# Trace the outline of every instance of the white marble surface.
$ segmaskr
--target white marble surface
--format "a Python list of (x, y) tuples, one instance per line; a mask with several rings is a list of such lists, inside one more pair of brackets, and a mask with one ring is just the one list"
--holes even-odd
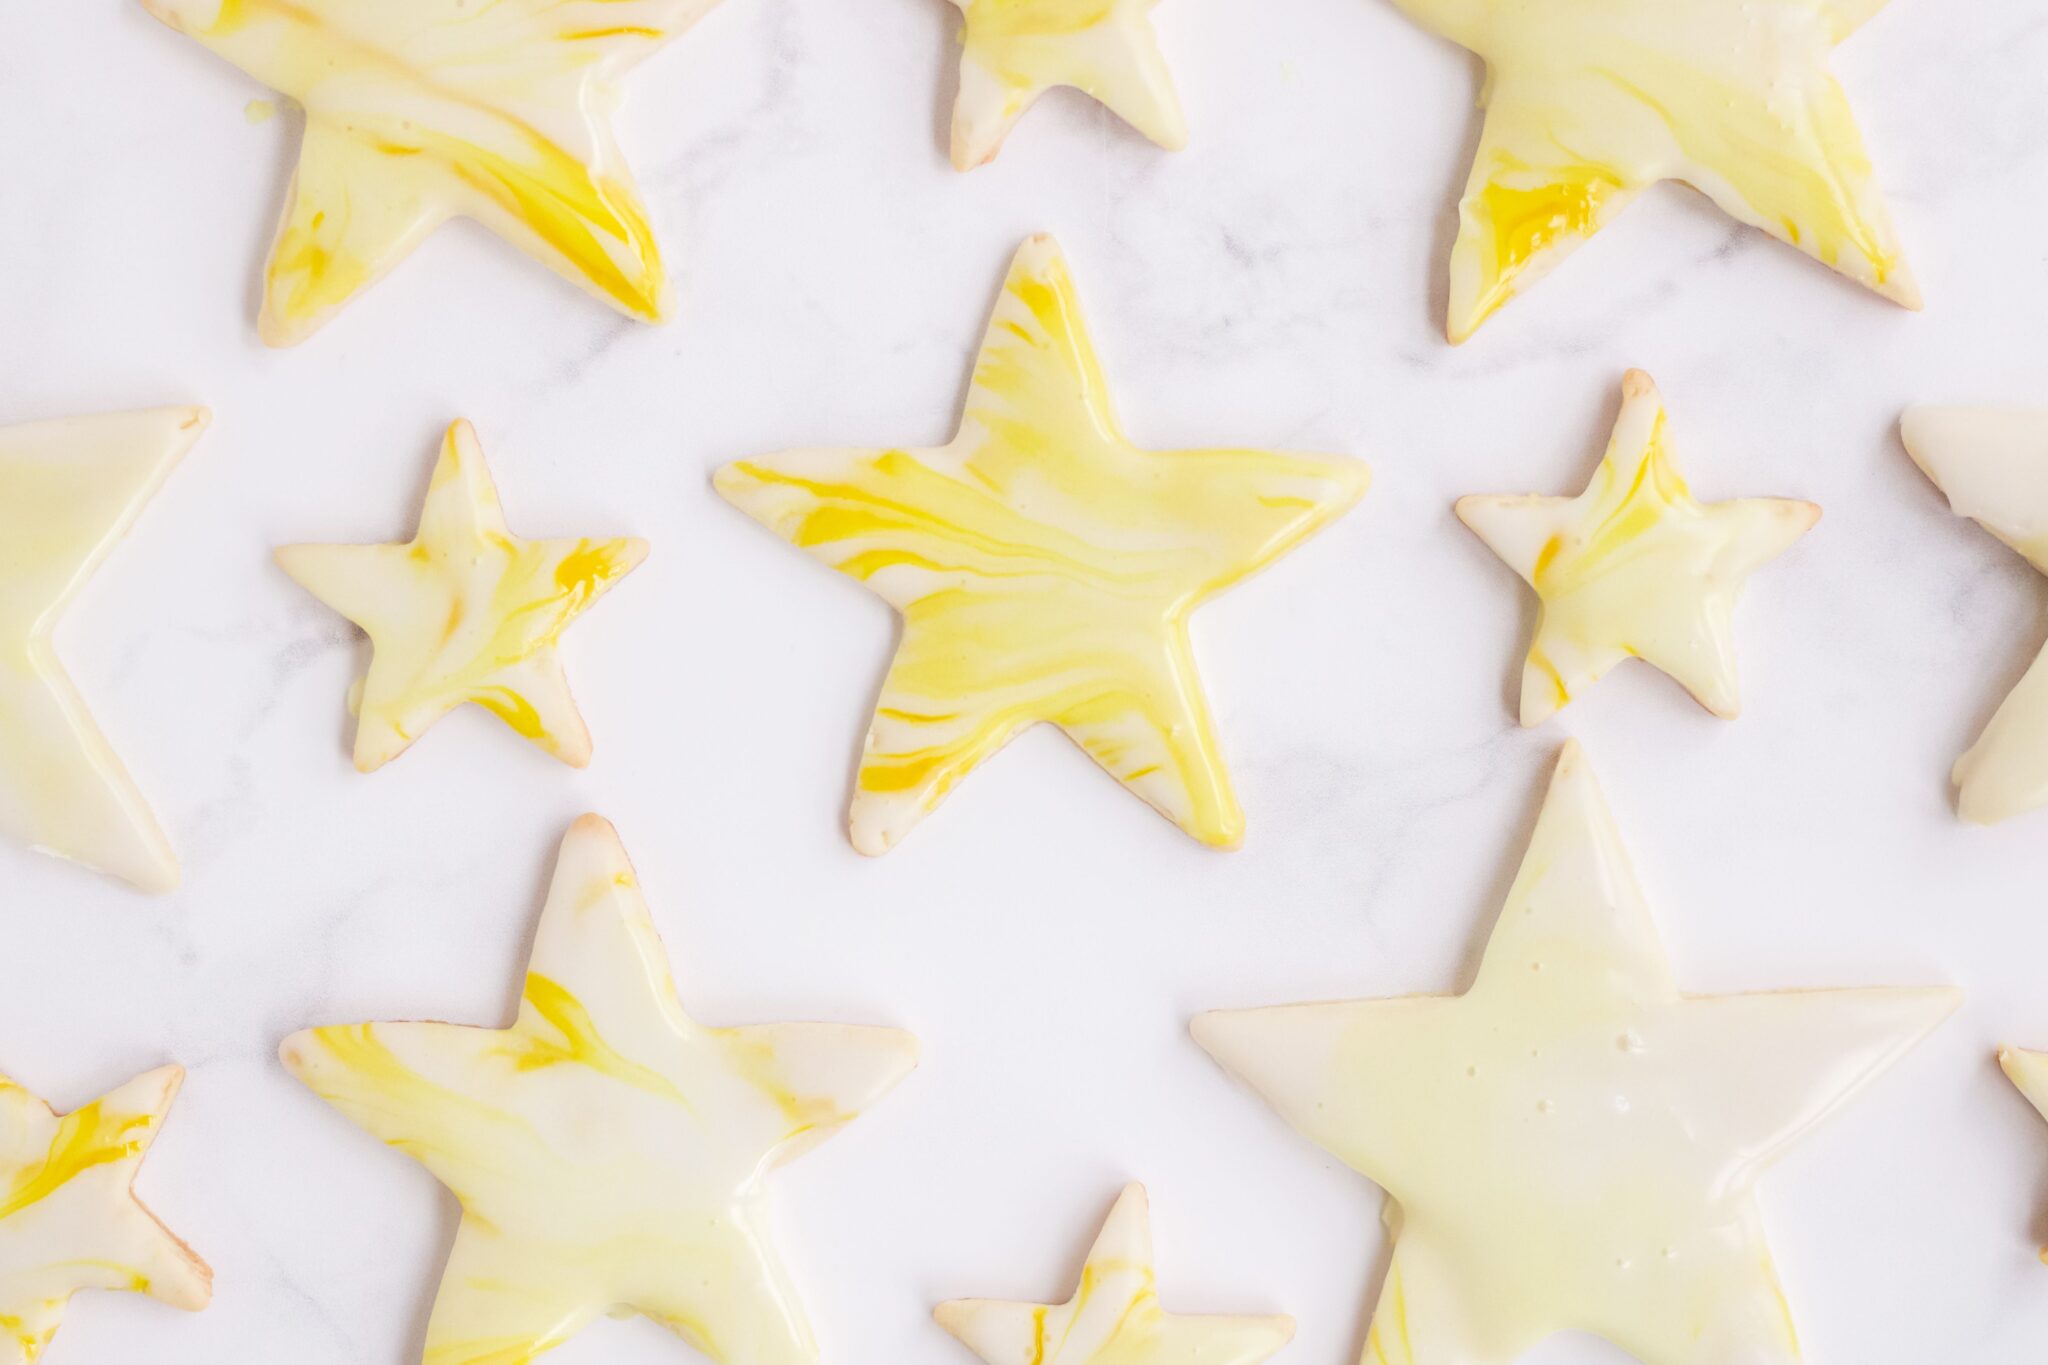
[[(47, 1361), (410, 1363), (455, 1212), (434, 1181), (295, 1086), (272, 1052), (299, 1025), (406, 1016), (505, 1021), (556, 839), (585, 808), (614, 818), (635, 855), (692, 1011), (711, 1022), (815, 1017), (902, 1024), (925, 1040), (925, 1067), (868, 1117), (778, 1177), (778, 1224), (830, 1362), (942, 1365), (965, 1357), (926, 1316), (943, 1297), (1060, 1295), (1122, 1181), (1149, 1183), (1169, 1308), (1295, 1314), (1299, 1365), (1354, 1360), (1382, 1261), (1378, 1194), (1229, 1083), (1185, 1035), (1198, 1008), (1459, 987), (1491, 923), (1560, 739), (1581, 736), (1608, 789), (1689, 990), (1954, 980), (1971, 993), (1957, 1019), (1762, 1182), (1768, 1224), (1814, 1362), (2031, 1362), (2048, 1350), (2048, 1131), (1994, 1070), (1995, 1042), (2048, 1043), (2048, 813), (1985, 832), (1954, 820), (1945, 772), (2042, 641), (2048, 583), (1943, 504), (1898, 448), (1894, 420), (1909, 401), (2048, 400), (2048, 22), (2035, 0), (1897, 0), (1839, 58), (1930, 308), (1904, 313), (1667, 186), (1456, 352), (1438, 338), (1444, 252), (1472, 138), (1476, 65), (1376, 0), (1166, 0), (1156, 14), (1193, 122), (1193, 149), (1167, 156), (1077, 97), (1049, 99), (989, 170), (955, 176), (941, 146), (957, 14), (941, 0), (732, 0), (636, 75), (620, 125), (679, 280), (680, 321), (659, 330), (624, 322), (480, 231), (451, 226), (303, 349), (268, 353), (252, 335), (257, 271), (291, 163), (293, 121), (245, 122), (259, 88), (122, 0), (10, 5), (0, 39), (0, 421), (198, 399), (218, 421), (75, 610), (59, 645), (185, 855), (186, 886), (163, 901), (0, 847), (0, 1067), (66, 1108), (165, 1060), (192, 1070), (141, 1189), (219, 1272), (214, 1307), (190, 1319), (128, 1294), (79, 1299)], [(892, 856), (864, 862), (839, 830), (852, 758), (893, 633), (886, 608), (764, 534), (708, 490), (717, 462), (794, 443), (943, 440), (993, 291), (1018, 239), (1053, 230), (1070, 253), (1131, 435), (1148, 444), (1262, 442), (1363, 454), (1379, 481), (1350, 519), (1201, 614), (1197, 641), (1251, 824), (1242, 853), (1206, 853), (1135, 802), (1050, 731), (1019, 741)], [(567, 664), (597, 741), (593, 767), (571, 773), (471, 711), (371, 778), (349, 768), (343, 695), (364, 647), (268, 561), (278, 542), (405, 535), (447, 419), (478, 422), (517, 531), (646, 535), (653, 558), (567, 636)], [(1697, 492), (1814, 498), (1821, 527), (1755, 580), (1741, 622), (1748, 714), (1722, 724), (1644, 667), (1624, 669), (1542, 731), (1517, 731), (1508, 698), (1532, 613), (1521, 587), (1450, 515), (1457, 493), (1576, 490), (1594, 464), (1627, 365), (1658, 377)], [(688, 1359), (681, 1344), (638, 1321), (595, 1327), (549, 1365)], [(1598, 1342), (1556, 1339), (1533, 1365), (1621, 1360)]]

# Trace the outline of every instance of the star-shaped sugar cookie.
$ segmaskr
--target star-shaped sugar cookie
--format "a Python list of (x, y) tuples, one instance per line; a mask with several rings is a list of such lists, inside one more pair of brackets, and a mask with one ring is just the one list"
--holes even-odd
[(51, 636), (63, 612), (210, 420), (204, 408), (170, 408), (124, 414), (57, 420), (0, 428), (0, 831), (42, 851), (80, 862), (154, 893), (176, 886), (179, 866), (168, 840), (56, 657)]
[(515, 1022), (506, 1030), (417, 1021), (320, 1028), (287, 1038), (280, 1053), (291, 1073), (369, 1132), (418, 1160), (460, 1199), (463, 1213), (428, 1325), (423, 1359), (430, 1365), (492, 1365), (533, 1360), (603, 1314), (634, 1310), (670, 1329), (711, 1360), (736, 1365), (808, 1365), (818, 1354), (793, 1287), (771, 1246), (763, 1178), (769, 1170), (823, 1140), (867, 1108), (916, 1065), (916, 1041), (895, 1029), (817, 1024), (706, 1028), (683, 1013), (646, 903), (614, 829), (596, 816), (581, 817), (566, 836), (537, 933)]
[(1574, 1328), (1602, 1336), (1648, 1365), (1794, 1365), (1801, 1357), (1752, 1186), (1779, 1155), (1949, 1015), (1960, 999), (1953, 989), (1818, 990), (1695, 998), (1679, 993), (1617, 829), (1576, 746), (1565, 749), (1521, 867), (1468, 993), (1209, 1013), (1194, 1021), (1196, 1040), (1307, 1136), (1385, 1189), (1394, 1248), (1364, 1354), (1375, 1365), (1508, 1365), (1551, 1333)]
[[(2043, 1118), (2048, 1118), (2048, 1052), (2032, 1051), (2011, 1047), (2002, 1047), (1997, 1054), (2001, 1068), (2012, 1083)], [(2048, 1247), (2041, 1250), (2041, 1259), (2048, 1263)]]
[(1739, 708), (1733, 625), (1734, 606), (1750, 573), (1786, 550), (1817, 521), (1821, 510), (1811, 502), (1756, 498), (1704, 504), (1693, 499), (1672, 458), (1664, 408), (1650, 376), (1633, 370), (1625, 378), (1622, 408), (1602, 463), (1578, 497), (1480, 496), (1462, 498), (1455, 507), (1460, 518), (1536, 591), (1542, 604), (1523, 675), (1519, 718), (1525, 727), (1542, 723), (1626, 658), (1641, 657), (1675, 679), (1714, 715), (1733, 719)]
[(1289, 1317), (1184, 1316), (1167, 1314), (1160, 1305), (1154, 1268), (1147, 1201), (1143, 1186), (1133, 1183), (1123, 1191), (1089, 1254), (1075, 1296), (1060, 1306), (980, 1300), (954, 1300), (938, 1306), (935, 1319), (988, 1365), (1259, 1365), (1291, 1341), (1295, 1325)]
[(952, 121), (951, 156), (955, 169), (968, 170), (992, 160), (1016, 121), (1050, 88), (1071, 86), (1096, 99), (1157, 144), (1171, 151), (1185, 148), (1189, 136), (1176, 91), (1149, 17), (1156, 0), (953, 0), (965, 13), (959, 88)]
[(1919, 307), (1919, 293), (1904, 261), (1845, 92), (1829, 70), (1832, 49), (1883, 7), (1887, 0), (1395, 0), (1416, 21), (1479, 55), (1487, 63), (1484, 127), (1460, 209), (1460, 229), (1451, 256), (1447, 330), (1452, 342), (1464, 341), (1496, 310), (1598, 231), (1642, 190), (1662, 180), (1686, 181), (1739, 221), (1761, 229), (1908, 308)]
[(188, 1312), (203, 1309), (210, 1300), (212, 1275), (207, 1265), (163, 1226), (132, 1192), (137, 1172), (183, 1080), (183, 1069), (170, 1065), (135, 1078), (109, 1094), (61, 1118), (49, 1106), (6, 1077), (0, 1077), (0, 1365), (33, 1365), (56, 1333), (72, 1294), (85, 1289), (136, 1291)]
[(648, 545), (638, 538), (522, 540), (509, 532), (473, 426), (458, 420), (447, 433), (413, 540), (397, 545), (292, 545), (277, 550), (277, 561), (291, 577), (369, 634), (374, 653), (369, 669), (350, 700), (358, 718), (353, 759), (367, 773), (398, 756), (439, 718), (465, 702), (484, 706), (539, 748), (576, 767), (589, 763), (590, 737), (568, 688), (557, 654), (558, 637), (571, 622), (644, 559)]
[(655, 322), (666, 311), (666, 281), (653, 229), (610, 127), (619, 77), (707, 12), (716, 0), (147, 0), (149, 12), (304, 107), (306, 129), (268, 269), (259, 331), (270, 345), (294, 345), (314, 332), (359, 292), (384, 276), (439, 224), (453, 217), (469, 217), (630, 316)]
[(957, 437), (940, 449), (803, 450), (739, 461), (718, 471), (715, 487), (732, 503), (809, 553), (864, 584), (903, 613), (904, 632), (877, 706), (856, 782), (850, 819), (852, 841), (864, 854), (884, 853), (940, 802), (959, 780), (1025, 727), (1054, 722), (1127, 787), (1203, 843), (1235, 846), (1243, 825), (1197, 676), (1185, 619), (1195, 606), (1283, 554), (1349, 508), (1366, 490), (1367, 468), (1342, 457), (1227, 449), (1150, 452), (1132, 447), (1119, 430), (1064, 260), (1049, 237), (1033, 238), (1018, 252), (985, 337)]
[[(1923, 407), (1908, 411), (1902, 423), (1902, 438), (1913, 460), (1948, 498), (1954, 512), (1974, 520), (2048, 574), (2048, 410)], [(1994, 714), (1974, 744), (1953, 766), (1960, 816), (1975, 823), (1992, 824), (2048, 803), (2048, 649), (2044, 649)]]

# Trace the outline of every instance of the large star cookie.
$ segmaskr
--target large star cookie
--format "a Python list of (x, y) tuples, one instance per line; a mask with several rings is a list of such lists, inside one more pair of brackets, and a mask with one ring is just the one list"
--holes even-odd
[[(1955, 512), (1974, 520), (2048, 574), (2048, 410), (1921, 407), (1906, 413), (1901, 434), (1911, 457), (1946, 496)], [(1994, 714), (1974, 744), (1954, 765), (1959, 811), (1964, 820), (1992, 824), (2048, 803), (2048, 649), (2044, 649)]]
[(174, 408), (0, 428), (0, 830), (35, 848), (83, 863), (152, 892), (170, 891), (178, 882), (178, 864), (167, 838), (57, 659), (51, 637), (63, 610), (128, 529), (209, 420), (203, 408)]
[(1960, 994), (1950, 989), (1825, 990), (1692, 998), (1679, 993), (1613, 820), (1576, 747), (1567, 747), (1474, 983), (1466, 994), (1207, 1013), (1194, 1022), (1197, 1041), (1310, 1138), (1387, 1190), (1394, 1249), (1364, 1356), (1383, 1365), (1506, 1365), (1556, 1330), (1590, 1330), (1650, 1365), (1793, 1365), (1801, 1358), (1752, 1187), (1766, 1166), (1953, 1011)]
[(1167, 1314), (1159, 1303), (1145, 1190), (1134, 1183), (1124, 1189), (1087, 1258), (1075, 1296), (1062, 1306), (979, 1300), (951, 1300), (934, 1310), (937, 1321), (989, 1365), (1258, 1365), (1291, 1341), (1295, 1325), (1289, 1317), (1180, 1316)]
[(1187, 145), (1188, 133), (1173, 82), (1153, 30), (1150, 12), (1157, 0), (953, 0), (965, 13), (959, 88), (953, 115), (951, 154), (954, 168), (967, 171), (994, 158), (1014, 123), (1050, 88), (1076, 88), (1099, 101), (1160, 146), (1176, 151)]
[(1476, 496), (1458, 500), (1457, 515), (1535, 589), (1543, 605), (1522, 678), (1519, 720), (1528, 727), (1546, 720), (1626, 658), (1642, 657), (1675, 679), (1713, 714), (1732, 719), (1739, 711), (1733, 609), (1750, 572), (1779, 555), (1816, 523), (1821, 510), (1811, 502), (1754, 498), (1705, 505), (1693, 499), (1672, 458), (1663, 404), (1648, 374), (1631, 370), (1625, 379), (1623, 404), (1606, 453), (1588, 488), (1575, 498)]
[(1499, 307), (1598, 231), (1643, 189), (1662, 180), (1684, 180), (1728, 212), (1909, 308), (1920, 306), (1845, 94), (1829, 70), (1831, 50), (1887, 2), (1874, 0), (1396, 0), (1418, 22), (1481, 56), (1487, 64), (1484, 127), (1460, 210), (1460, 230), (1452, 251), (1447, 331), (1454, 342), (1464, 340)]
[(260, 333), (272, 345), (297, 344), (392, 268), (441, 222), (470, 217), (632, 317), (658, 321), (666, 310), (666, 281), (651, 225), (610, 127), (618, 77), (702, 16), (713, 0), (235, 0), (143, 0), (151, 13), (303, 106), (307, 118), (297, 168), (267, 270)]
[(152, 1215), (131, 1190), (138, 1170), (183, 1080), (183, 1069), (171, 1065), (145, 1074), (63, 1118), (12, 1080), (0, 1076), (0, 1365), (33, 1365), (57, 1331), (71, 1295), (84, 1289), (136, 1291), (188, 1312), (205, 1308), (211, 1297), (212, 1271)]
[(280, 1053), (291, 1073), (369, 1132), (417, 1159), (459, 1198), (464, 1212), (427, 1328), (424, 1359), (432, 1365), (485, 1365), (534, 1359), (605, 1313), (632, 1309), (669, 1328), (712, 1360), (740, 1365), (809, 1365), (817, 1352), (794, 1291), (770, 1244), (763, 1175), (828, 1136), (869, 1106), (916, 1065), (915, 1040), (893, 1029), (817, 1024), (706, 1028), (684, 1015), (644, 898), (614, 829), (596, 816), (581, 817), (566, 836), (537, 934), (515, 1023), (505, 1029), (411, 1022), (318, 1028), (287, 1038)]
[(849, 825), (862, 853), (884, 853), (940, 802), (955, 783), (1029, 725), (1054, 722), (1133, 792), (1205, 844), (1234, 847), (1244, 827), (1196, 674), (1186, 621), (1191, 609), (1281, 555), (1348, 509), (1366, 490), (1367, 468), (1342, 457), (1227, 449), (1150, 452), (1134, 448), (1119, 431), (1064, 261), (1050, 238), (1033, 238), (1018, 252), (985, 337), (958, 436), (941, 449), (804, 450), (740, 461), (718, 471), (717, 490), (748, 514), (891, 603), (904, 615), (903, 637), (881, 694), (857, 778)]
[(556, 652), (559, 636), (573, 620), (644, 559), (648, 545), (638, 538), (521, 540), (509, 532), (473, 426), (458, 420), (447, 433), (413, 540), (403, 545), (291, 545), (276, 551), (285, 572), (368, 633), (374, 649), (371, 666), (350, 700), (359, 717), (353, 753), (358, 770), (370, 772), (404, 752), (434, 721), (465, 702), (484, 706), (541, 749), (576, 767), (588, 764), (590, 736), (571, 696)]

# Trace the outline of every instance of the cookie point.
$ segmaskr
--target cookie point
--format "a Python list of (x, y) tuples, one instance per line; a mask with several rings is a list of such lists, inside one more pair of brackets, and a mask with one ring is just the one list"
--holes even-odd
[(1656, 388), (1654, 381), (1647, 371), (1632, 367), (1624, 374), (1622, 386), (1624, 396), (1632, 398), (1645, 398), (1655, 394)]

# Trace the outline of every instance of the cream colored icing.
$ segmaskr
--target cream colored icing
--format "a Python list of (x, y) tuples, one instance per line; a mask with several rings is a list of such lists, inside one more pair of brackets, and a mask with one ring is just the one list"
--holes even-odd
[(916, 1041), (898, 1030), (813, 1023), (707, 1028), (684, 1015), (647, 906), (615, 830), (597, 816), (582, 816), (565, 837), (535, 941), (515, 1022), (506, 1030), (414, 1021), (322, 1028), (296, 1033), (281, 1046), (286, 1068), (355, 1123), (420, 1162), (461, 1200), (463, 1214), (426, 1331), (424, 1365), (519, 1365), (566, 1341), (600, 1313), (638, 1312), (663, 1325), (720, 1365), (808, 1365), (818, 1354), (791, 1283), (772, 1250), (763, 1176), (852, 1120), (915, 1067)]
[(1196, 1040), (1307, 1136), (1387, 1190), (1394, 1248), (1363, 1358), (1372, 1365), (1506, 1365), (1556, 1330), (1590, 1330), (1651, 1365), (1790, 1365), (1801, 1357), (1752, 1188), (1765, 1167), (1949, 1015), (1961, 998), (1953, 989), (1861, 989), (1692, 997), (1679, 993), (1612, 817), (1576, 746), (1567, 746), (1475, 981), (1466, 994), (1205, 1013), (1193, 1023)]
[(1671, 454), (1664, 406), (1649, 375), (1631, 370), (1624, 381), (1623, 405), (1603, 460), (1587, 488), (1576, 497), (1467, 497), (1456, 503), (1459, 517), (1536, 590), (1542, 608), (1521, 681), (1520, 722), (1539, 725), (1626, 658), (1643, 658), (1674, 678), (1713, 714), (1732, 719), (1740, 711), (1732, 613), (1749, 574), (1787, 549), (1820, 518), (1813, 503), (1780, 499), (1747, 499), (1707, 504), (1693, 499)]
[(1828, 67), (1832, 49), (1884, 5), (1876, 0), (1395, 0), (1416, 21), (1481, 56), (1487, 64), (1484, 127), (1460, 210), (1460, 231), (1452, 250), (1447, 330), (1454, 343), (1466, 339), (1491, 314), (1599, 230), (1643, 189), (1662, 180), (1684, 180), (1733, 217), (1763, 230), (1904, 306), (1920, 306), (1846, 95)]
[(935, 1309), (935, 1319), (988, 1365), (1258, 1365), (1291, 1341), (1295, 1325), (1289, 1317), (1182, 1316), (1166, 1314), (1159, 1302), (1145, 1189), (1134, 1183), (1123, 1190), (1087, 1258), (1074, 1296), (1061, 1306), (981, 1300), (951, 1300)]
[(135, 1291), (189, 1312), (203, 1309), (210, 1301), (212, 1273), (205, 1263), (166, 1229), (134, 1195), (132, 1187), (140, 1165), (182, 1083), (183, 1069), (169, 1065), (136, 1078), (98, 1100), (60, 1119), (49, 1106), (6, 1077), (0, 1077), (0, 1365), (33, 1365), (56, 1334), (72, 1294), (87, 1289)]
[(665, 313), (668, 287), (651, 224), (610, 127), (621, 75), (705, 14), (713, 0), (252, 0), (142, 0), (149, 12), (302, 106), (307, 118), (296, 171), (268, 268), (259, 330), (270, 345), (297, 344), (406, 256), (433, 228), (452, 217), (470, 217), (628, 315), (653, 322)]
[[(2048, 1118), (2048, 1053), (2008, 1047), (1999, 1049), (1998, 1058), (2001, 1068), (2012, 1083), (2043, 1118)], [(2043, 1261), (2048, 1263), (2048, 1248), (2044, 1248), (2040, 1254)]]
[(809, 553), (864, 584), (903, 613), (904, 633), (878, 703), (856, 782), (849, 823), (856, 848), (882, 854), (940, 802), (957, 781), (1031, 724), (1054, 722), (1127, 787), (1197, 839), (1218, 847), (1238, 844), (1243, 825), (1195, 667), (1185, 619), (1195, 606), (1275, 559), (1348, 509), (1365, 492), (1369, 471), (1352, 459), (1237, 449), (1142, 452), (1120, 433), (1064, 260), (1050, 238), (1037, 237), (1017, 253), (982, 346), (958, 436), (940, 449), (803, 450), (739, 461), (718, 471), (716, 489), (732, 503)]
[(370, 772), (399, 755), (440, 717), (465, 702), (484, 706), (541, 749), (576, 767), (588, 764), (590, 736), (571, 696), (558, 657), (558, 638), (571, 622), (644, 559), (648, 545), (638, 538), (522, 540), (509, 532), (473, 426), (458, 420), (447, 432), (414, 539), (403, 545), (292, 545), (277, 550), (277, 561), (291, 577), (370, 635), (374, 658), (350, 702), (359, 717), (353, 754), (359, 771)]
[(180, 872), (170, 842), (56, 657), (51, 637), (64, 609), (141, 513), (143, 507), (210, 421), (205, 409), (188, 407), (43, 422), (0, 428), (0, 831), (34, 847), (127, 880), (144, 891), (165, 892), (176, 886)]
[(952, 160), (956, 169), (969, 170), (993, 159), (1016, 121), (1049, 89), (1069, 86), (1095, 98), (1161, 147), (1177, 151), (1187, 146), (1188, 132), (1172, 78), (1157, 41), (1149, 13), (1158, 0), (953, 0), (965, 15), (959, 85), (952, 123)]
[[(1905, 413), (1901, 436), (1912, 459), (1947, 497), (1955, 513), (1974, 520), (2048, 574), (2048, 410), (1941, 407), (1918, 407)], [(1962, 818), (1990, 825), (2048, 803), (2048, 649), (2043, 650), (1952, 770)]]

